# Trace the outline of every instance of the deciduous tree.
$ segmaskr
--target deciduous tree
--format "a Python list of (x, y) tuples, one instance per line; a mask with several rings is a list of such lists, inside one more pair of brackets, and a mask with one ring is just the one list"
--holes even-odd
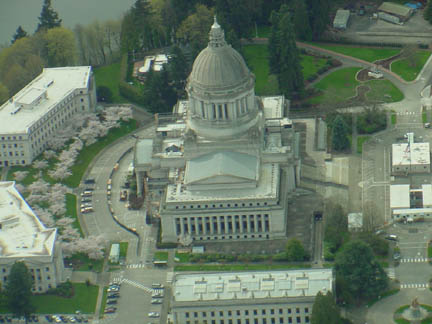
[(4, 84), (0, 82), (0, 105), (1, 105), (9, 99), (9, 91), (7, 87)]
[(320, 291), (315, 298), (312, 310), (311, 323), (314, 324), (341, 324), (342, 320), (339, 307), (336, 305), (334, 296), (330, 291), (324, 294)]
[(74, 65), (76, 60), (76, 42), (74, 34), (71, 30), (60, 27), (56, 27), (48, 30), (45, 35), (46, 44), (47, 52), (47, 60), (50, 67), (67, 66)]
[(377, 297), (381, 293), (388, 287), (388, 278), (385, 272), (379, 263), (375, 258), (369, 245), (361, 241), (353, 240), (345, 244), (344, 248), (337, 254), (335, 262), (335, 268), (337, 283), (339, 286), (338, 290), (344, 290), (346, 295), (350, 297), (357, 302), (371, 298)]
[(286, 256), (288, 261), (304, 261), (308, 259), (309, 258), (309, 254), (308, 253), (304, 248), (302, 244), (298, 239), (294, 238), (292, 238), (287, 242), (286, 249)]
[(30, 316), (36, 309), (31, 300), (32, 292), (33, 281), (30, 273), (26, 265), (22, 262), (15, 262), (12, 266), (9, 274), (7, 280), (5, 288), (5, 294), (7, 301), (9, 309), (15, 317), (25, 317), (26, 321)]
[(339, 114), (334, 120), (333, 122), (332, 133), (332, 148), (336, 151), (342, 151), (350, 148), (350, 143), (348, 137), (347, 138), (348, 133), (348, 129), (343, 119)]
[(425, 20), (429, 21), (430, 24), (432, 24), (432, 1), (430, 0), (429, 0), (427, 4), (427, 6), (423, 13), (424, 17)]

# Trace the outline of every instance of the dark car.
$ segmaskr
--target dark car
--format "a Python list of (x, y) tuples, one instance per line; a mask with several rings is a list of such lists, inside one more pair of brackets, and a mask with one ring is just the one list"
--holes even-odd
[(6, 316), (5, 319), (8, 323), (12, 322), (12, 318), (8, 316)]
[(109, 300), (108, 300), (106, 304), (109, 305), (113, 305), (117, 304), (117, 300), (113, 299)]
[(120, 294), (118, 293), (114, 293), (109, 295), (106, 297), (109, 299), (119, 298), (120, 296)]
[(84, 183), (85, 184), (95, 184), (95, 179), (91, 178), (89, 178), (85, 180)]
[(50, 323), (54, 322), (53, 321), (52, 317), (50, 316), (52, 315), (45, 315), (45, 319)]

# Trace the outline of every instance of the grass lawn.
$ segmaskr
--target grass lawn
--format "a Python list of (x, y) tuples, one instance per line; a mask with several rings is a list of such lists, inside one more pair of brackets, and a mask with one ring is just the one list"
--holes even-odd
[(82, 238), (83, 237), (84, 237), (79, 221), (77, 216), (76, 205), (76, 196), (73, 194), (67, 193), (65, 194), (66, 200), (66, 215), (74, 219), (74, 221), (71, 225), (78, 230)]
[(431, 259), (432, 257), (432, 245), (430, 241), (428, 244), (428, 258)]
[(74, 188), (78, 186), (80, 182), (82, 177), (88, 166), (95, 156), (104, 148), (111, 143), (123, 136), (131, 132), (137, 128), (136, 120), (132, 120), (122, 123), (122, 127), (111, 129), (108, 134), (108, 135), (100, 139), (95, 143), (91, 145), (84, 147), (78, 156), (75, 164), (71, 167), (72, 175), (63, 181), (64, 184), (70, 187)]
[(36, 313), (45, 314), (74, 314), (78, 309), (83, 313), (93, 313), (95, 310), (98, 293), (98, 286), (88, 286), (84, 283), (72, 283), (74, 291), (74, 296), (70, 298), (65, 298), (52, 295), (36, 295), (32, 297), (33, 304), (36, 306)]
[(341, 69), (334, 72), (328, 75), (317, 83), (316, 83), (314, 87), (322, 92), (319, 96), (313, 97), (308, 100), (310, 104), (329, 104), (333, 103), (342, 102), (356, 95), (355, 87), (360, 84), (355, 78), (356, 72), (362, 69), (355, 67), (351, 67), (349, 68)]
[(342, 54), (353, 57), (361, 59), (365, 61), (372, 62), (383, 59), (388, 58), (397, 54), (401, 51), (401, 49), (383, 48), (363, 47), (344, 45), (333, 45), (322, 43), (308, 43), (313, 45)]
[(394, 125), (397, 123), (397, 115), (396, 114), (392, 114), (391, 117), (391, 124)]
[(108, 87), (111, 91), (113, 96), (112, 98), (114, 103), (124, 103), (129, 102), (119, 94), (120, 69), (120, 62), (114, 63), (109, 65), (97, 68), (94, 69), (95, 79), (97, 86), (104, 86)]
[(104, 315), (104, 311), (106, 306), (107, 298), (107, 288), (109, 287), (104, 287), (103, 291), (103, 295), (102, 297), (100, 310), (99, 314), (99, 318), (102, 318)]
[(306, 80), (312, 75), (317, 74), (318, 70), (325, 66), (327, 62), (327, 59), (315, 57), (310, 55), (306, 55), (302, 54), (301, 57), (301, 63), (303, 70), (303, 74), (304, 80)]
[(74, 271), (88, 271), (101, 272), (103, 267), (104, 259), (94, 260), (89, 258), (86, 254), (81, 253), (77, 253), (68, 258), (66, 258), (67, 262), (71, 262), (73, 265)]
[[(10, 168), (7, 175), (7, 180), (10, 181), (15, 181), (22, 184), (22, 185), (27, 186), (34, 182), (36, 180), (34, 176), (38, 173), (39, 170), (34, 168), (30, 165), (28, 166), (14, 166), (10, 167)], [(27, 171), (29, 172), (25, 178), (21, 181), (16, 181), (13, 173), (17, 171)]]
[(155, 252), (154, 256), (154, 260), (157, 261), (167, 261), (168, 259), (168, 252), (162, 252), (158, 251), (160, 252)]
[(418, 75), (428, 59), (431, 53), (430, 51), (417, 51), (413, 59), (411, 60), (405, 59), (397, 60), (391, 64), (391, 70), (400, 76), (407, 81), (411, 81), (415, 80)]
[(189, 253), (180, 253), (176, 252), (174, 256), (180, 260), (177, 262), (186, 263), (190, 262), (190, 258), (191, 254)]
[(370, 136), (358, 136), (357, 139), (357, 153), (361, 154), (362, 152), (363, 144), (367, 141), (369, 140)]
[(267, 45), (247, 45), (243, 47), (243, 53), (246, 61), (251, 70), (255, 74), (256, 78), (255, 88), (257, 95), (274, 95), (279, 94), (279, 90), (277, 78), (275, 75), (271, 75), (269, 70), (268, 57), (268, 49)]
[(422, 121), (423, 123), (427, 123), (427, 112), (423, 112), (422, 115)]
[(400, 101), (404, 99), (404, 95), (391, 81), (387, 80), (371, 80), (364, 83), (364, 84), (369, 86), (370, 90), (366, 94), (367, 99), (371, 101), (378, 102), (396, 102)]
[(120, 242), (120, 255), (119, 253), (120, 258), (125, 258), (126, 260), (128, 247), (128, 242)]
[(174, 267), (174, 271), (238, 271), (261, 270), (289, 269), (309, 268), (312, 266), (309, 264), (248, 264), (195, 264), (193, 265), (178, 265)]

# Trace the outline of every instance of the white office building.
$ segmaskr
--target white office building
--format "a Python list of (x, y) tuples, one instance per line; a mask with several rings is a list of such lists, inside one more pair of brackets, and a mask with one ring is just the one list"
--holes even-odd
[(301, 269), (295, 270), (248, 272), (228, 272), (184, 274), (176, 274), (173, 282), (171, 306), (172, 319), (174, 324), (276, 324), (310, 323), (313, 303), (316, 296), (320, 291), (325, 294), (334, 290), (334, 278), (332, 269)]
[(18, 261), (23, 261), (29, 269), (34, 281), (33, 291), (37, 293), (41, 293), (51, 288), (55, 288), (57, 284), (64, 281), (64, 269), (62, 251), (60, 245), (56, 242), (57, 234), (57, 229), (53, 228), (46, 228), (41, 222), (17, 190), (14, 182), (6, 181), (8, 182), (0, 182), (0, 282), (3, 287), (6, 282), (11, 268), (14, 263)]
[(146, 199), (153, 198), (149, 213), (161, 219), (163, 242), (177, 242), (183, 237), (190, 237), (196, 241), (235, 240), (256, 240), (284, 238), (287, 226), (286, 219), (288, 204), (300, 174), (300, 163), (298, 151), (299, 135), (294, 132), (292, 122), (287, 116), (289, 103), (283, 96), (267, 97), (256, 97), (254, 91), (255, 77), (249, 70), (240, 54), (225, 42), (223, 31), (216, 21), (211, 28), (209, 45), (196, 57), (186, 88), (189, 97), (188, 101), (180, 101), (174, 108), (174, 114), (169, 116), (158, 116), (155, 138), (137, 141), (135, 152), (134, 164), (139, 194), (147, 193)]
[(407, 133), (407, 139), (408, 143), (397, 143), (392, 145), (392, 174), (397, 175), (403, 174), (418, 173), (430, 173), (430, 146), (428, 142), (420, 143), (414, 143), (414, 133)]
[(411, 188), (409, 184), (390, 185), (390, 205), (392, 216), (395, 221), (412, 221), (428, 219), (432, 218), (432, 184), (422, 184), (420, 188)]
[(80, 113), (94, 111), (96, 104), (96, 88), (91, 67), (87, 66), (73, 67), (45, 68), (43, 72), (13, 97), (0, 107), (0, 166), (23, 165), (29, 164), (41, 153), (46, 149), (48, 140), (75, 115)]

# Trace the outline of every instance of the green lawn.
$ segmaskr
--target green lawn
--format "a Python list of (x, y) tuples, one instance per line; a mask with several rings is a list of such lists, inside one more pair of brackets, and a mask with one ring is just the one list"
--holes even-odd
[(83, 237), (84, 237), (77, 215), (76, 206), (76, 196), (73, 194), (67, 193), (65, 194), (66, 200), (66, 215), (74, 219), (74, 221), (71, 225), (78, 230), (82, 238)]
[[(14, 166), (10, 167), (10, 168), (7, 175), (7, 180), (10, 181), (15, 181), (22, 184), (22, 185), (27, 186), (34, 182), (36, 180), (34, 176), (38, 173), (39, 170), (35, 169), (30, 165), (28, 166)], [(28, 173), (26, 177), (21, 181), (16, 181), (14, 176), (13, 173), (17, 171), (28, 171)]]
[(178, 265), (174, 267), (174, 271), (238, 271), (261, 270), (265, 270), (288, 269), (292, 269), (311, 268), (310, 264), (249, 264), (196, 264), (192, 265)]
[(95, 310), (98, 293), (98, 286), (88, 286), (84, 283), (72, 283), (74, 291), (74, 296), (70, 298), (65, 298), (52, 295), (36, 295), (31, 298), (37, 310), (36, 313), (45, 314), (74, 314), (78, 309), (83, 313), (89, 314), (94, 312)]
[(253, 73), (255, 74), (256, 78), (255, 88), (257, 95), (275, 95), (280, 93), (279, 90), (277, 78), (275, 75), (271, 75), (269, 70), (268, 57), (268, 49), (267, 45), (247, 45), (243, 47), (243, 54), (245, 59)]
[(99, 313), (99, 318), (102, 318), (104, 315), (104, 311), (106, 306), (107, 298), (107, 288), (109, 287), (104, 287), (103, 292), (102, 300), (101, 301), (101, 305)]
[(357, 139), (357, 153), (361, 154), (362, 152), (363, 144), (370, 139), (370, 136), (358, 136)]
[(338, 70), (328, 75), (317, 83), (316, 83), (314, 87), (322, 92), (320, 95), (309, 99), (309, 103), (314, 104), (329, 104), (333, 103), (342, 102), (356, 95), (355, 88), (361, 83), (355, 79), (356, 73), (362, 68), (352, 67)]
[(88, 166), (95, 156), (104, 148), (111, 143), (120, 138), (131, 132), (137, 128), (137, 124), (135, 120), (131, 120), (127, 122), (123, 122), (121, 127), (112, 129), (109, 131), (108, 135), (102, 138), (95, 143), (91, 145), (84, 147), (78, 156), (75, 164), (71, 167), (72, 175), (63, 181), (64, 184), (70, 187), (74, 188), (78, 186), (84, 173), (87, 169)]
[(129, 102), (119, 94), (120, 69), (120, 62), (117, 63), (114, 63), (109, 65), (97, 68), (94, 69), (95, 79), (97, 86), (104, 86), (108, 87), (111, 91), (113, 95), (113, 103), (124, 103)]
[(396, 114), (392, 114), (391, 117), (391, 121), (392, 125), (395, 125), (397, 122), (397, 115)]
[(427, 123), (427, 112), (423, 112), (422, 115), (422, 121), (423, 123)]
[(413, 59), (412, 60), (404, 59), (399, 60), (395, 61), (391, 64), (391, 70), (402, 77), (405, 81), (411, 81), (415, 80), (417, 76), (425, 64), (429, 57), (431, 53), (430, 51), (426, 51), (417, 51)]
[(397, 54), (401, 51), (401, 49), (385, 48), (363, 47), (344, 45), (333, 45), (322, 43), (308, 43), (313, 45), (342, 54), (353, 57), (361, 59), (365, 61), (372, 62), (383, 59), (388, 58)]
[(158, 251), (160, 252), (155, 252), (154, 256), (154, 260), (157, 261), (167, 261), (168, 259), (168, 252), (164, 252)]
[(371, 80), (364, 83), (364, 84), (369, 86), (370, 90), (366, 94), (367, 100), (375, 102), (397, 102), (403, 100), (404, 96), (402, 92), (389, 80)]
[(66, 262), (71, 262), (73, 265), (74, 271), (88, 271), (101, 272), (103, 268), (104, 259), (94, 260), (89, 258), (86, 254), (82, 253), (77, 253), (68, 258), (66, 258)]
[(176, 252), (174, 256), (180, 260), (177, 262), (186, 263), (190, 262), (190, 258), (191, 254), (189, 253), (180, 253)]
[(303, 70), (303, 74), (304, 80), (306, 80), (312, 75), (317, 74), (318, 70), (325, 66), (327, 62), (327, 59), (315, 57), (310, 55), (303, 55), (302, 53), (301, 58), (301, 63)]
[(128, 247), (128, 242), (120, 242), (120, 258), (125, 258), (126, 260)]

